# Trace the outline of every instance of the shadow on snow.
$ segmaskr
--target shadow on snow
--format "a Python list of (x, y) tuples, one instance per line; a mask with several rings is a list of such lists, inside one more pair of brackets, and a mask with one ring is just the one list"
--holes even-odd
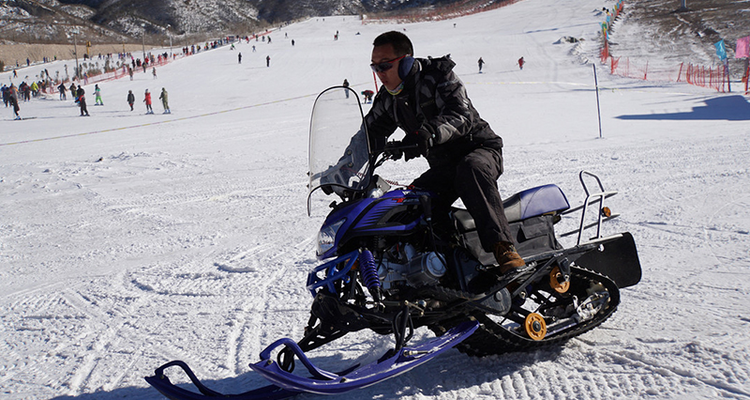
[(713, 98), (705, 100), (705, 106), (699, 106), (695, 107), (689, 112), (685, 112), (654, 114), (626, 115), (622, 115), (615, 118), (626, 120), (712, 120), (745, 121), (750, 120), (750, 103), (748, 103), (744, 96), (738, 95), (732, 95)]
[[(532, 352), (513, 353), (482, 358), (471, 358), (454, 350), (441, 356), (432, 363), (420, 366), (411, 371), (379, 384), (345, 393), (342, 397), (355, 400), (378, 398), (384, 400), (402, 399), (420, 395), (437, 396), (443, 393), (466, 388), (477, 387), (483, 384), (516, 374), (533, 364), (558, 359), (565, 344), (549, 346)], [(51, 400), (108, 400), (125, 398), (130, 399), (165, 399), (156, 389), (149, 387), (126, 387), (107, 392), (82, 393), (76, 396), (56, 396)], [(212, 380), (208, 379), (202, 382), (209, 388), (227, 394), (237, 394), (270, 384), (252, 371), (232, 377)], [(191, 383), (182, 383), (188, 381), (187, 376), (175, 376), (177, 386), (196, 392), (198, 391)], [(330, 398), (330, 396), (303, 393), (292, 398), (301, 400)], [(453, 368), (458, 376), (446, 380), (446, 374), (450, 375)]]

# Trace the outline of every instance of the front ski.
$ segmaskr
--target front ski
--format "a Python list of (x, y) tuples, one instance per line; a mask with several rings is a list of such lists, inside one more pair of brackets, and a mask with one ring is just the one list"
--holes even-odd
[[(274, 385), (270, 385), (242, 393), (238, 394), (223, 394), (210, 389), (203, 384), (195, 375), (185, 362), (177, 360), (163, 365), (156, 369), (154, 376), (146, 377), (145, 380), (167, 398), (173, 400), (204, 400), (213, 399), (219, 397), (237, 400), (276, 400), (288, 398), (296, 395), (300, 391), (292, 391), (286, 390)], [(193, 392), (174, 385), (164, 373), (164, 369), (175, 366), (181, 368), (190, 379), (194, 386), (198, 389), (200, 393)]]
[[(459, 324), (442, 335), (422, 344), (412, 347), (404, 347), (395, 352), (389, 351), (376, 362), (361, 367), (355, 366), (351, 368), (344, 374), (339, 374), (326, 371), (315, 366), (292, 339), (280, 339), (265, 349), (261, 354), (262, 361), (250, 365), (251, 368), (279, 387), (290, 391), (305, 392), (321, 394), (338, 394), (372, 385), (406, 372), (430, 360), (445, 351), (455, 346), (470, 336), (479, 327), (479, 323), (475, 321), (467, 321)], [(313, 378), (305, 377), (293, 374), (282, 369), (276, 362), (271, 359), (271, 351), (280, 346), (284, 346), (292, 351), (307, 369)]]
[[(154, 376), (144, 378), (147, 382), (167, 398), (174, 400), (207, 400), (219, 397), (237, 400), (275, 400), (288, 398), (303, 392), (323, 394), (338, 394), (369, 386), (406, 372), (432, 359), (443, 352), (452, 348), (473, 334), (479, 327), (478, 321), (465, 321), (449, 330), (445, 334), (413, 347), (404, 347), (397, 351), (390, 350), (376, 362), (361, 367), (356, 365), (338, 374), (320, 369), (314, 365), (294, 341), (288, 338), (277, 340), (260, 353), (261, 361), (249, 366), (274, 384), (238, 394), (224, 394), (214, 391), (203, 385), (184, 361), (173, 361), (156, 368)], [(291, 350), (313, 376), (313, 378), (302, 377), (283, 370), (275, 361), (271, 360), (271, 352), (279, 346), (285, 346)], [(188, 390), (174, 385), (164, 373), (165, 369), (176, 366), (182, 369), (200, 393)]]

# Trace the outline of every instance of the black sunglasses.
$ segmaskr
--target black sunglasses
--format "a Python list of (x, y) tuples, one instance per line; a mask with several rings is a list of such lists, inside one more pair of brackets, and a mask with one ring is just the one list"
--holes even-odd
[(389, 61), (385, 61), (380, 63), (374, 63), (370, 64), (371, 67), (374, 72), (384, 72), (391, 69), (393, 67), (393, 63), (402, 59), (407, 56), (406, 54), (404, 55)]

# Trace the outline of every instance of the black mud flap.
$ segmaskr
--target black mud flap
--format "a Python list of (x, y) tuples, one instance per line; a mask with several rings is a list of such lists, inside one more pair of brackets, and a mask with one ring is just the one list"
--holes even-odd
[(609, 277), (617, 284), (619, 288), (623, 288), (635, 285), (640, 281), (642, 274), (641, 268), (635, 243), (633, 237), (629, 232), (624, 232), (620, 238), (604, 243), (597, 249), (587, 252), (575, 260), (575, 263), (580, 266), (600, 273)]

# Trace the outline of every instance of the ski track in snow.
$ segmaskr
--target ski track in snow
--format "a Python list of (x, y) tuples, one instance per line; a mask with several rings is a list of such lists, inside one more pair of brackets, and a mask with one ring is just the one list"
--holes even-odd
[[(248, 369), (263, 348), (280, 337), (300, 338), (309, 315), (310, 296), (304, 287), (307, 273), (315, 264), (314, 245), (322, 213), (306, 218), (307, 122), (315, 94), (347, 77), (357, 91), (372, 87), (372, 75), (367, 67), (372, 37), (388, 29), (407, 29), (419, 56), (452, 54), (475, 106), (505, 140), (505, 172), (498, 183), (504, 197), (528, 187), (556, 182), (575, 206), (584, 200), (577, 173), (583, 169), (600, 175), (606, 189), (621, 192), (607, 204), (622, 216), (604, 225), (606, 233), (630, 231), (636, 240), (644, 273), (640, 285), (623, 290), (620, 309), (602, 326), (564, 344), (536, 351), (475, 359), (451, 350), (436, 360), (386, 382), (342, 396), (353, 399), (681, 399), (750, 399), (750, 314), (746, 304), (750, 292), (744, 278), (750, 265), (750, 204), (748, 103), (743, 97), (688, 86), (628, 80), (599, 73), (604, 138), (599, 140), (591, 64), (584, 61), (597, 59), (596, 35), (606, 1), (527, 0), (502, 9), (451, 21), (403, 25), (361, 25), (354, 17), (313, 19), (283, 28), (298, 44), (293, 48), (275, 31), (273, 48), (261, 43), (239, 44), (244, 64), (236, 64), (236, 53), (222, 47), (161, 67), (158, 82), (147, 76), (101, 84), (108, 108), (91, 107), (92, 118), (80, 119), (70, 103), (44, 99), (21, 104), (23, 114), (39, 119), (0, 123), (0, 318), (0, 398), (159, 399), (142, 378), (168, 360), (184, 359), (209, 387), (232, 394), (267, 384)], [(392, 338), (359, 331), (311, 353), (323, 369), (338, 370), (350, 363), (375, 359), (391, 346)], [(125, 92), (168, 87), (173, 116), (134, 115), (124, 103)], [(407, 183), (427, 167), (423, 160), (383, 166), (384, 177)], [(576, 228), (579, 220), (567, 217), (557, 227), (558, 233)], [(587, 38), (579, 44), (552, 44), (564, 35)], [(513, 65), (522, 54), (529, 61), (523, 72)], [(478, 56), (487, 61), (483, 75), (475, 71)], [(432, 336), (426, 329), (419, 329), (414, 340)], [(186, 377), (168, 370), (174, 380), (187, 383)], [(632, 29), (618, 29), (617, 34), (638, 35)], [(335, 30), (343, 32), (338, 42), (330, 40)], [(266, 68), (263, 59), (272, 54), (272, 68)]]

